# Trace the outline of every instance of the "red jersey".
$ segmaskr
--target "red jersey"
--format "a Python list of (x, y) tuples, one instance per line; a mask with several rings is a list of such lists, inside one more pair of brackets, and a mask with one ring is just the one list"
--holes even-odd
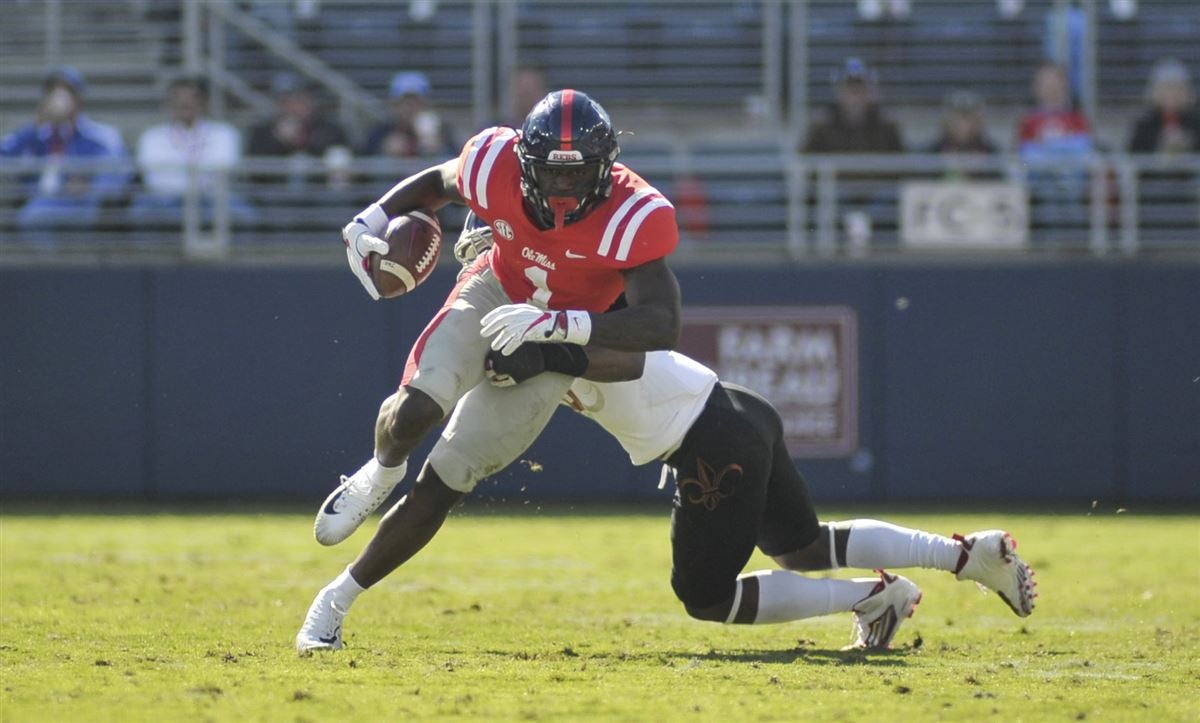
[(515, 149), (519, 134), (511, 128), (488, 128), (468, 141), (459, 157), (457, 187), (470, 209), (492, 227), (494, 244), (488, 255), (488, 264), (512, 302), (526, 302), (554, 310), (572, 309), (603, 313), (625, 289), (622, 271), (669, 255), (679, 243), (674, 207), (663, 195), (622, 164), (614, 163), (612, 192), (581, 219), (558, 230), (539, 228), (525, 211), (519, 163)]
[(1020, 143), (1053, 141), (1061, 138), (1082, 137), (1090, 136), (1091, 132), (1090, 126), (1085, 116), (1080, 112), (1070, 109), (1061, 110), (1034, 110), (1023, 117), (1018, 128), (1018, 139)]

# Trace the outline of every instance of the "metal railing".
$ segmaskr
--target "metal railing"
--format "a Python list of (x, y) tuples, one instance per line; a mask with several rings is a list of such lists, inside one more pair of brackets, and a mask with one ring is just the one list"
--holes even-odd
[[(158, 106), (164, 78), (180, 70), (208, 72), (215, 84), (214, 103), (232, 102), (257, 113), (266, 110), (271, 74), (286, 67), (308, 77), (339, 101), (346, 125), (359, 125), (380, 114), (389, 77), (398, 70), (422, 70), (432, 78), (435, 102), (476, 126), (520, 112), (511, 108), (510, 70), (519, 63), (545, 66), (551, 84), (592, 88), (610, 104), (645, 111), (652, 118), (669, 118), (680, 105), (705, 109), (682, 120), (711, 116), (736, 120), (745, 108), (767, 128), (787, 127), (795, 138), (803, 135), (811, 109), (831, 99), (831, 76), (848, 56), (858, 55), (874, 67), (888, 105), (910, 107), (937, 103), (950, 88), (973, 88), (999, 108), (1027, 104), (1032, 68), (1048, 54), (1072, 61), (1080, 102), (1094, 120), (1115, 102), (1125, 107), (1141, 96), (1152, 62), (1165, 55), (1200, 63), (1200, 4), (1178, 0), (1141, 0), (1133, 17), (1118, 17), (1100, 0), (1031, 2), (1016, 17), (1003, 16), (994, 0), (916, 0), (905, 17), (866, 18), (849, 0), (714, 0), (575, 3), (556, 0), (513, 2), (450, 0), (430, 4), (384, 3), (373, 0), (329, 0), (303, 4), (311, 15), (297, 14), (300, 4), (283, 1), (245, 5), (224, 0), (19, 0), (9, 10), (0, 33), (0, 77), (21, 81), (6, 89), (9, 102), (36, 102), (37, 82), (47, 66), (79, 62), (104, 82), (94, 83), (91, 103), (150, 112)], [(418, 4), (428, 10), (428, 16), (413, 15)]]
[[(674, 201), (683, 238), (682, 255), (759, 253), (797, 259), (919, 252), (927, 249), (1038, 252), (1134, 253), (1164, 249), (1200, 253), (1200, 156), (1092, 156), (1047, 167), (1030, 166), (1014, 156), (963, 158), (923, 155), (863, 156), (803, 156), (750, 149), (708, 155), (647, 146), (630, 148), (623, 159)], [(267, 255), (320, 259), (336, 246), (339, 228), (353, 213), (373, 201), (397, 180), (440, 159), (360, 159), (347, 163), (300, 156), (288, 159), (250, 158), (225, 171), (188, 168), (187, 193), (174, 197), (158, 195), (140, 185), (130, 162), (0, 159), (0, 254), (6, 259), (70, 258), (74, 254), (167, 255), (194, 258), (244, 258)], [(442, 213), (448, 233), (461, 221), (462, 211), (454, 207)]]

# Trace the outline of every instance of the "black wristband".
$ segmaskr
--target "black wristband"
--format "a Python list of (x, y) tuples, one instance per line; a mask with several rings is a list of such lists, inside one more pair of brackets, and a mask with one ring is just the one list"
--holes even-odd
[(559, 373), (575, 377), (581, 377), (588, 370), (589, 360), (585, 350), (582, 346), (575, 344), (553, 343), (539, 345), (542, 350), (545, 370)]

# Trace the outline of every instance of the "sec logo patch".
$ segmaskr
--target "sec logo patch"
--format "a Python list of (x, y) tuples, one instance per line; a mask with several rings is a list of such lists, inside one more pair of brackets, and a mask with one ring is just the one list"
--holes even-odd
[(514, 232), (510, 224), (501, 218), (495, 222), (495, 231), (506, 240), (512, 240), (514, 237)]

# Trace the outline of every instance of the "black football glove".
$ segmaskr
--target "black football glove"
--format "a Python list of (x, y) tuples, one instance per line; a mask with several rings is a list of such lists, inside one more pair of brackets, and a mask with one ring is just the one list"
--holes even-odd
[(540, 344), (526, 343), (521, 345), (510, 355), (505, 355), (494, 349), (489, 349), (485, 357), (485, 374), (491, 384), (498, 387), (510, 387), (525, 381), (545, 371), (545, 363)]
[(517, 347), (513, 354), (506, 356), (496, 350), (489, 350), (485, 358), (485, 373), (488, 379), (494, 386), (503, 387), (513, 386), (523, 382), (545, 371), (556, 372), (579, 378), (586, 372), (589, 360), (583, 347), (575, 344), (552, 343), (548, 344), (526, 343)]

